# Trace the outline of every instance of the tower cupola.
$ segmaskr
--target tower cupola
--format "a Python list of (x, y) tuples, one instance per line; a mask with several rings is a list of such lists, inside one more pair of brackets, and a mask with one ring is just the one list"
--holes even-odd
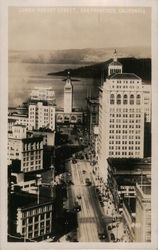
[(117, 51), (115, 48), (113, 55), (113, 61), (109, 64), (108, 69), (108, 76), (115, 73), (122, 73), (122, 65), (117, 59)]

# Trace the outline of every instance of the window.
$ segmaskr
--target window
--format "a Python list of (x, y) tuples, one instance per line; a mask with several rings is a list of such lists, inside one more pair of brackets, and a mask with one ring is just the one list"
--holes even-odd
[(32, 222), (32, 218), (33, 217), (29, 218), (29, 224), (33, 223)]
[(30, 231), (32, 231), (32, 226), (29, 226), (28, 229)]
[(44, 229), (44, 223), (43, 221), (40, 225), (41, 230), (43, 227)]
[(44, 214), (41, 214), (41, 220), (45, 219), (44, 218)]
[(50, 213), (48, 211), (46, 214), (46, 218), (50, 218)]
[(136, 98), (136, 104), (139, 105), (140, 105), (141, 99), (140, 95), (138, 94)]
[(35, 231), (38, 230), (38, 224), (36, 224), (35, 223), (34, 228)]
[(123, 98), (123, 104), (128, 104), (127, 95), (124, 95)]
[(117, 96), (117, 104), (121, 104), (121, 95), (119, 93)]
[(130, 95), (130, 104), (133, 105), (134, 103), (134, 95)]
[(26, 225), (26, 220), (22, 220), (22, 225)]
[(114, 94), (111, 94), (110, 97), (110, 104), (112, 104), (112, 106), (115, 102)]
[(35, 216), (35, 222), (38, 222), (38, 216)]

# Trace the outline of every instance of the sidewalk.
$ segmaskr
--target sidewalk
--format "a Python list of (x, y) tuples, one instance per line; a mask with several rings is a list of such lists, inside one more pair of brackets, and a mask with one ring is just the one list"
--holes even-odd
[[(125, 226), (123, 222), (122, 221), (121, 215), (120, 215), (115, 207), (114, 200), (113, 202), (113, 197), (109, 189), (105, 184), (100, 181), (102, 180), (98, 180), (98, 177), (96, 173), (94, 175), (93, 169), (94, 171), (94, 167), (97, 169), (97, 164), (94, 166), (91, 166), (90, 163), (86, 163), (89, 164), (89, 168), (91, 169), (91, 173), (93, 177), (93, 182), (96, 187), (100, 192), (100, 193), (103, 197), (103, 201), (104, 205), (103, 209), (105, 216), (112, 216), (113, 218), (113, 223), (108, 224), (107, 227), (108, 237), (109, 235), (109, 241), (111, 241), (111, 234), (113, 234), (115, 240), (112, 240), (112, 241), (129, 242), (129, 236), (127, 235)], [(109, 227), (110, 228), (111, 226), (111, 230), (108, 230)]]

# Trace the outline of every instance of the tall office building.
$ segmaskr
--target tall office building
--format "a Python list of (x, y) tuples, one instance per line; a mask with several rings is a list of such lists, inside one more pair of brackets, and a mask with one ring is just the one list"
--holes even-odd
[(72, 87), (71, 80), (69, 75), (69, 71), (68, 74), (68, 75), (65, 86), (64, 87), (64, 113), (71, 113), (72, 111)]
[(12, 132), (8, 134), (8, 165), (12, 163), (13, 160), (19, 160), (20, 162), (20, 171), (22, 172), (26, 172), (37, 171), (43, 169), (43, 137), (39, 135), (38, 136), (34, 136), (32, 135), (28, 136), (26, 130), (26, 126), (22, 125), (14, 125), (12, 128)]
[(100, 171), (101, 176), (106, 183), (107, 181), (107, 158), (143, 158), (144, 138), (144, 121), (143, 98), (142, 79), (133, 73), (122, 73), (122, 64), (118, 62), (116, 52), (115, 50), (113, 62), (109, 64), (108, 72), (108, 76), (100, 89), (99, 94), (99, 148), (98, 163)]
[(51, 129), (53, 132), (55, 129), (55, 108), (54, 106), (50, 106), (46, 104), (43, 103), (45, 102), (39, 102), (36, 104), (30, 104), (29, 107), (29, 125), (32, 126), (33, 129), (37, 129), (46, 127)]

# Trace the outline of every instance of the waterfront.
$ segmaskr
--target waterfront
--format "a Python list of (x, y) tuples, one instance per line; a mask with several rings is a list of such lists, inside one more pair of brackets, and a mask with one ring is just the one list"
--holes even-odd
[[(80, 64), (76, 64), (72, 65), (68, 64), (41, 64), (31, 63), (33, 64), (27, 63), (10, 63), (8, 67), (8, 80), (9, 84), (8, 88), (9, 96), (9, 106), (14, 106), (21, 105), (25, 101), (26, 101), (34, 87), (51, 87), (54, 89), (56, 97), (56, 104), (61, 107), (63, 107), (64, 91), (64, 87), (65, 81), (63, 81), (65, 78), (61, 76), (48, 76), (48, 73), (55, 72), (70, 68), (77, 68), (81, 66)], [(84, 108), (86, 107), (86, 102), (85, 98), (89, 95), (97, 95), (98, 91), (99, 82), (93, 79), (86, 78), (74, 78), (78, 80), (73, 82), (73, 108), (77, 107)]]

